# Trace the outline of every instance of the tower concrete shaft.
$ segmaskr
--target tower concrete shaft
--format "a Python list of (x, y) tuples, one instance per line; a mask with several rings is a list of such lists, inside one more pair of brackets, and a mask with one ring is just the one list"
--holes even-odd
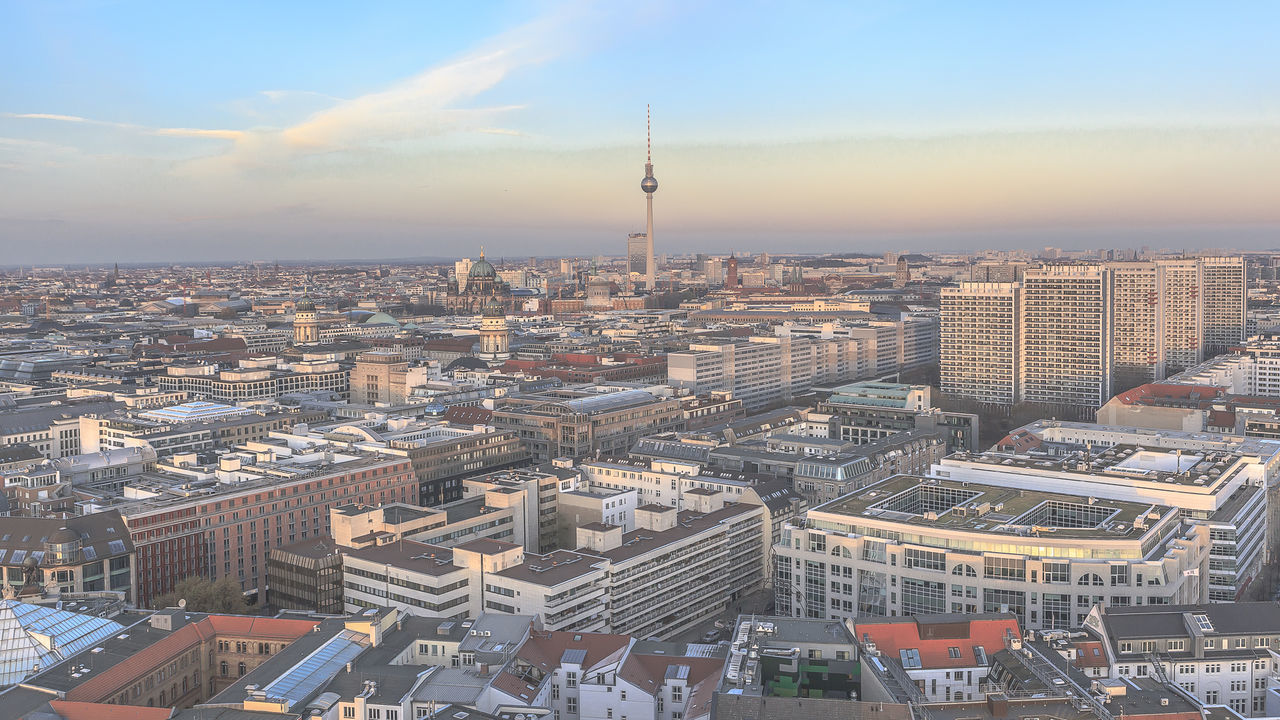
[(647, 158), (645, 166), (645, 176), (641, 184), (642, 190), (646, 193), (647, 203), (646, 226), (646, 286), (651, 291), (656, 289), (656, 261), (654, 249), (653, 222), (653, 195), (658, 186), (653, 174), (653, 167), (651, 155), (651, 126), (649, 109), (647, 105)]

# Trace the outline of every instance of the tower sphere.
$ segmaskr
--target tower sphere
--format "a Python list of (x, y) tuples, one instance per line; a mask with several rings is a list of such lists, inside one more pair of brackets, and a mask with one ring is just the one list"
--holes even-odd
[(646, 193), (652, 193), (656, 191), (658, 187), (658, 183), (654, 177), (648, 176), (643, 179), (641, 183), (641, 189)]

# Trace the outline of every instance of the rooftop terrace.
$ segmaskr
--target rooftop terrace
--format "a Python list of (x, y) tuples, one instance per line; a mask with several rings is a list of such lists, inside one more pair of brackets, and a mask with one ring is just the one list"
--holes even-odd
[(1174, 508), (1158, 505), (1107, 500), (1099, 501), (1078, 495), (1024, 491), (1020, 489), (934, 479), (910, 475), (898, 475), (815, 508), (813, 512), (862, 518), (872, 518), (953, 531), (1072, 539), (1087, 538), (1134, 540), (1143, 537), (1162, 519), (1175, 512)]

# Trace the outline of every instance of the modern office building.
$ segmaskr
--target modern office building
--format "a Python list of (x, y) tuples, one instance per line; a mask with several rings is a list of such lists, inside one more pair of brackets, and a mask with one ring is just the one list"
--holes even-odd
[(456, 425), (433, 418), (416, 419), (395, 415), (367, 414), (364, 418), (307, 427), (303, 430), (273, 433), (272, 437), (295, 444), (337, 442), (345, 442), (365, 452), (407, 457), (412, 461), (419, 488), (417, 502), (425, 506), (437, 506), (463, 499), (463, 480), (493, 471), (527, 464), (530, 455), (514, 433), (497, 429), (490, 425)]
[(1210, 528), (1184, 525), (1178, 508), (1153, 503), (1098, 500), (1085, 494), (1031, 491), (978, 483), (900, 475), (812, 509), (784, 529), (782, 541), (775, 549), (775, 600), (778, 614), (822, 619), (848, 617), (956, 613), (1012, 612), (1022, 626), (1030, 629), (1078, 627), (1094, 604), (1167, 604), (1203, 601), (1206, 590), (1199, 577), (1208, 556)]
[(925, 474), (933, 464), (942, 460), (947, 451), (946, 445), (939, 433), (930, 431), (906, 430), (854, 449), (830, 454), (809, 454), (797, 460), (792, 480), (796, 493), (804, 497), (810, 506), (816, 506), (898, 474)]
[(176, 455), (170, 464), (158, 464), (157, 471), (132, 482), (121, 492), (107, 490), (96, 493), (82, 492), (81, 509), (86, 512), (118, 510), (132, 537), (136, 554), (136, 602), (145, 607), (155, 597), (171, 591), (179, 580), (191, 576), (238, 581), (245, 594), (266, 591), (269, 550), (306, 539), (329, 534), (329, 508), (342, 504), (404, 502), (414, 500), (419, 487), (408, 458), (311, 445), (280, 443), (246, 443), (241, 450), (206, 463), (194, 455)]
[(1149, 502), (1177, 509), (1185, 525), (1198, 525), (1209, 529), (1210, 544), (1208, 562), (1197, 573), (1205, 589), (1204, 601), (1223, 602), (1236, 600), (1258, 576), (1267, 555), (1268, 521), (1268, 464), (1264, 459), (1229, 449), (1196, 451), (1117, 444), (1096, 452), (1084, 451), (1055, 456), (1039, 453), (1017, 454), (993, 452), (973, 455), (960, 453), (947, 457), (933, 469), (933, 475), (954, 481), (990, 484), (1028, 491), (1068, 492), (1101, 502), (1120, 501), (1135, 503)]
[(359, 354), (351, 371), (351, 401), (357, 404), (402, 406), (409, 401), (414, 387), (425, 385), (433, 379), (439, 379), (437, 374), (430, 365), (412, 364), (399, 353), (391, 350), (371, 350)]
[(913, 430), (937, 433), (944, 437), (949, 451), (977, 450), (979, 441), (979, 419), (976, 414), (946, 411), (931, 405), (931, 386), (865, 381), (837, 387), (827, 399), (817, 405), (818, 412), (831, 415), (833, 419), (832, 436), (845, 440), (863, 443), (874, 442), (898, 432)]
[(574, 457), (597, 453), (623, 454), (643, 436), (682, 428), (683, 417), (679, 398), (663, 397), (641, 389), (617, 389), (600, 386), (591, 390), (564, 390), (539, 394), (508, 395), (493, 412), (492, 424), (499, 429), (514, 433), (530, 452), (534, 461), (545, 462), (560, 457)]
[(333, 392), (345, 398), (349, 396), (349, 371), (336, 362), (316, 361), (300, 361), (285, 365), (249, 366), (220, 370), (216, 364), (171, 365), (166, 374), (157, 377), (157, 383), (162, 392), (186, 392), (190, 397), (230, 404), (267, 404), (288, 393), (318, 391)]
[[(287, 431), (297, 425), (329, 421), (329, 414), (323, 410), (268, 408), (217, 418), (179, 419), (174, 415), (158, 420), (120, 411), (98, 414), (86, 414), (79, 417), (78, 436), (82, 453), (98, 453), (134, 447), (148, 447), (162, 458), (179, 453), (203, 452), (247, 442), (265, 440), (272, 432)], [(210, 403), (218, 407), (231, 407)]]
[(483, 611), (537, 615), (549, 630), (624, 632), (642, 637), (671, 637), (716, 617), (735, 601), (764, 586), (769, 528), (763, 506), (727, 501), (722, 491), (704, 490), (690, 493), (690, 504), (682, 512), (666, 505), (642, 505), (634, 510), (636, 529), (624, 533), (621, 526), (593, 522), (577, 529), (575, 549), (530, 554), (521, 545), (489, 538), (469, 540), (449, 548), (409, 540), (344, 551), (345, 601), (348, 611), (390, 606), (421, 616), (462, 618)]
[[(1013, 431), (993, 448), (1001, 452), (1034, 455), (1039, 462), (1049, 461), (1052, 468), (1056, 460), (1069, 457), (1086, 458), (1090, 467), (1109, 468), (1112, 473), (1130, 472), (1132, 477), (1149, 481), (1138, 487), (1161, 488), (1160, 493), (1202, 520), (1210, 513), (1220, 521), (1226, 508), (1247, 511), (1232, 500), (1240, 484), (1262, 488), (1267, 497), (1262, 503), (1266, 510), (1265, 539), (1259, 556), (1268, 563), (1280, 553), (1280, 476), (1280, 442), (1271, 439), (1205, 432), (1188, 432), (1049, 420), (1040, 420)], [(1240, 547), (1239, 558), (1251, 558), (1253, 532), (1248, 532), (1249, 543)], [(1249, 575), (1242, 564), (1237, 583), (1247, 583)], [(1223, 545), (1218, 554), (1236, 556), (1236, 549)], [(957, 457), (944, 460), (943, 464), (966, 462)], [(1167, 486), (1152, 484), (1152, 480), (1171, 480)], [(1208, 455), (1218, 458), (1211, 464), (1201, 464)], [(1116, 487), (1131, 491), (1129, 480)], [(1222, 600), (1226, 594), (1218, 591), (1211, 599)], [(1144, 462), (1154, 459), (1157, 464), (1143, 467)], [(1222, 485), (1223, 477), (1232, 479), (1230, 485)], [(1179, 468), (1183, 472), (1169, 474), (1167, 470)], [(1138, 452), (1138, 459), (1127, 459)], [(1076, 477), (1089, 479), (1087, 473)], [(1104, 495), (1111, 491), (1096, 489)], [(1169, 457), (1181, 458), (1170, 462)]]
[(645, 275), (647, 265), (647, 237), (645, 233), (630, 233), (626, 241), (627, 273), (632, 274)]
[(342, 560), (340, 550), (333, 541), (322, 537), (314, 537), (269, 550), (267, 561), (267, 591), (265, 605), (280, 610), (295, 610), (332, 615), (343, 614)]

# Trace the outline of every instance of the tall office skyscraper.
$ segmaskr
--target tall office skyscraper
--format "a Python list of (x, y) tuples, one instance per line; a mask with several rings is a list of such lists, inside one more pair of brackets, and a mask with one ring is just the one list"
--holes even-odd
[(651, 159), (651, 127), (649, 109), (647, 105), (647, 158), (645, 166), (645, 176), (641, 184), (642, 191), (646, 193), (647, 203), (646, 228), (646, 284), (649, 290), (656, 289), (656, 261), (654, 251), (653, 228), (653, 193), (658, 189), (658, 184), (653, 175), (653, 165)]

